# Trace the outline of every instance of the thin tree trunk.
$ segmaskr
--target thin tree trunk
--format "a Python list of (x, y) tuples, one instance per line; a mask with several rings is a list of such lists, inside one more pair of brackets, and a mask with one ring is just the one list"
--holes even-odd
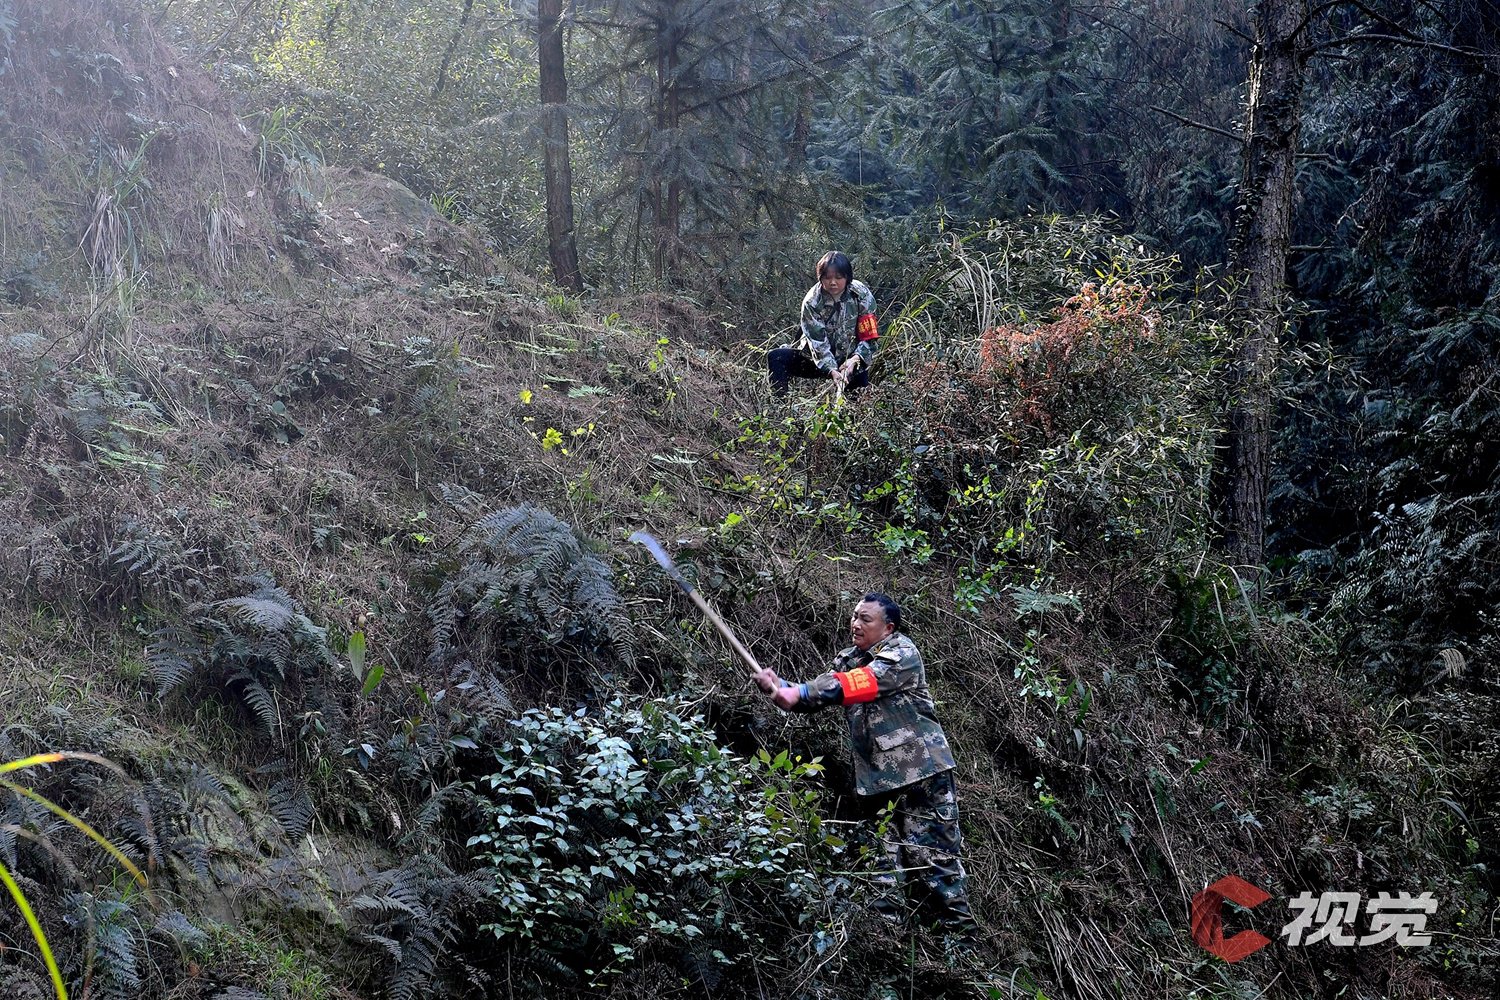
[(464, 5), (460, 20), (443, 55), (433, 90), (434, 97), (440, 94), (446, 85), (451, 62), (470, 18), (475, 0), (464, 0)]
[(1235, 304), (1247, 327), (1236, 370), (1236, 399), (1229, 416), (1227, 543), (1232, 556), (1242, 565), (1257, 568), (1264, 564), (1267, 496), (1270, 473), (1274, 402), (1273, 378), (1278, 352), (1278, 337), (1287, 317), (1287, 263), (1291, 242), (1295, 176), (1305, 64), (1309, 53), (1303, 41), (1309, 14), (1309, 0), (1257, 0), (1253, 15), (1255, 38), (1250, 65), (1241, 196), (1241, 215), (1231, 256), (1233, 269), (1241, 283)]
[(678, 86), (679, 46), (682, 33), (674, 19), (664, 26), (661, 48), (658, 54), (658, 96), (657, 123), (658, 133), (673, 152), (668, 159), (668, 181), (663, 194), (658, 183), (656, 266), (658, 279), (665, 281), (675, 274), (680, 230), (680, 207), (682, 187), (680, 176), (679, 150), (682, 139), (679, 130), (681, 98)]
[(538, 0), (538, 41), (542, 128), (544, 147), (544, 183), (550, 257), (554, 278), (560, 286), (576, 293), (583, 290), (577, 255), (571, 182), (570, 150), (566, 107), (567, 92), (561, 19), (562, 0)]

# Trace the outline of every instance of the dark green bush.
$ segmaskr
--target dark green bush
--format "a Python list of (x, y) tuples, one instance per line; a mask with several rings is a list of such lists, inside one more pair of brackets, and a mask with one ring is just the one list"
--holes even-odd
[(703, 718), (680, 702), (652, 701), (631, 709), (616, 701), (594, 712), (533, 709), (512, 723), (512, 736), (495, 751), (498, 770), (480, 781), (487, 819), (470, 844), (493, 872), (493, 918), (486, 928), (504, 942), (525, 942), (550, 952), (581, 976), (604, 978), (653, 953), (677, 954), (687, 963), (728, 966), (743, 956), (781, 948), (801, 934), (817, 950), (820, 934), (859, 894), (847, 873), (850, 850), (825, 824), (811, 780), (822, 765), (765, 752), (746, 760), (719, 746)]

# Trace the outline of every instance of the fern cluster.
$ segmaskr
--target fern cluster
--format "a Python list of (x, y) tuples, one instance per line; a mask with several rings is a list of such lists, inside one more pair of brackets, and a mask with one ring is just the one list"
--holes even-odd
[(120, 523), (114, 536), (101, 554), (101, 574), (115, 577), (123, 595), (138, 598), (146, 594), (164, 594), (170, 597), (179, 597), (201, 588), (201, 582), (191, 575), (191, 559), (201, 553), (200, 548), (188, 548), (181, 538), (166, 535), (136, 517), (126, 517)]
[(148, 672), (163, 697), (195, 676), (236, 695), (247, 705), (268, 735), (279, 741), (283, 739), (285, 723), (277, 696), (332, 667), (335, 661), (327, 642), (326, 630), (313, 623), (293, 597), (267, 577), (253, 577), (242, 581), (249, 592), (239, 596), (193, 605), (188, 610), (184, 624), (159, 630), (147, 653)]
[(359, 939), (379, 947), (389, 958), (389, 971), (385, 978), (385, 995), (392, 1000), (409, 1000), (433, 994), (434, 982), (441, 972), (440, 962), (457, 936), (460, 915), (474, 908), (486, 896), (488, 879), (483, 874), (457, 874), (433, 855), (423, 854), (375, 875), (363, 893), (350, 902), (351, 922)]
[(210, 939), (206, 932), (177, 909), (163, 911), (142, 895), (123, 895), (109, 888), (99, 892), (74, 892), (65, 899), (69, 922), (85, 932), (83, 946), (75, 950), (78, 978), (88, 985), (84, 995), (102, 1000), (133, 1000), (161, 988), (162, 966), (174, 958), (185, 962), (189, 957), (201, 954)]
[(552, 648), (609, 648), (622, 663), (632, 663), (634, 655), (628, 611), (614, 586), (610, 569), (603, 559), (589, 552), (570, 525), (536, 506), (524, 505), (496, 511), (478, 520), (465, 532), (458, 549), (461, 562), (439, 587), (429, 609), (433, 624), (430, 663), (435, 666), (461, 659), (479, 661), (497, 645), (517, 657), (539, 643)]
[[(153, 890), (170, 881), (172, 855), (186, 842), (203, 843), (190, 835), (183, 799), (172, 800), (161, 783), (140, 790), (116, 765), (90, 754), (49, 752), (21, 757), (16, 765), (31, 772), (22, 786), (6, 780), (0, 794), (0, 860), (32, 899), (46, 900), (37, 910), (45, 929), (37, 940), (48, 964), (53, 953), (62, 957), (61, 974), (82, 987), (82, 995), (114, 1000), (157, 994), (171, 977), (162, 971), (178, 957), (185, 964), (206, 939), (204, 932), (179, 910), (164, 907), (165, 896)], [(0, 732), (0, 759), (16, 759), (13, 752), (42, 743), (40, 731), (13, 725)], [(54, 766), (69, 760), (93, 762), (98, 767)], [(169, 835), (160, 837), (159, 818), (166, 813)], [(0, 914), (0, 937), (10, 935)], [(127, 870), (131, 878), (108, 876)], [(154, 873), (149, 882), (142, 868)]]

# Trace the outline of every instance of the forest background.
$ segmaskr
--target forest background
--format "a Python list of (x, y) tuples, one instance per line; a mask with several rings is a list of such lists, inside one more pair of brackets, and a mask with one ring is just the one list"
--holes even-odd
[[(1500, 184), (1500, 12), (1483, 0), (1010, 0), (843, 5), (629, 0), (582, 4), (0, 0), (0, 245), (5, 619), (3, 760), (51, 749), (99, 753), (7, 785), (0, 860), (34, 902), (73, 989), (92, 996), (306, 997), (456, 995), (1487, 996), (1495, 989), (1497, 480), (1495, 343)], [(787, 724), (746, 691), (720, 644), (623, 537), (643, 524), (660, 534), (762, 658), (790, 676), (810, 675), (835, 647), (850, 600), (875, 585), (905, 600), (958, 749), (974, 895), (988, 928), (974, 959), (867, 920), (869, 855), (837, 720)], [(1231, 870), (1285, 898), (1305, 890), (1435, 893), (1431, 948), (1284, 946), (1229, 966), (1187, 937), (1187, 900)], [(779, 409), (764, 398), (762, 353), (788, 338), (818, 255), (848, 249), (886, 320), (877, 388), (854, 408), (812, 392)], [(50, 988), (21, 916), (0, 910), (0, 982), (25, 997)], [(91, 821), (151, 876), (145, 893), (27, 793), (41, 791)], [(1233, 921), (1274, 934), (1280, 919), (1238, 912)]]

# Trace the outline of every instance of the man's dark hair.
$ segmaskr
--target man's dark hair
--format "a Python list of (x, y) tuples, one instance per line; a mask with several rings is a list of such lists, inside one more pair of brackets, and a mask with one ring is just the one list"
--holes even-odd
[(818, 262), (816, 266), (816, 277), (821, 280), (827, 271), (831, 271), (849, 281), (853, 281), (853, 266), (849, 257), (841, 251), (828, 251)]
[(883, 593), (873, 592), (864, 594), (860, 603), (869, 602), (878, 604), (881, 608), (885, 621), (897, 630), (901, 629), (902, 611), (900, 606), (894, 599)]

